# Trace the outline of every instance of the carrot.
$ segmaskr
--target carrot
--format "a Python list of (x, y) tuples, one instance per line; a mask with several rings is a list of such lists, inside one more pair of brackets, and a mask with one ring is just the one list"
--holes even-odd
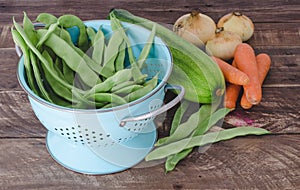
[(256, 56), (256, 60), (258, 68), (258, 72), (259, 82), (260, 80), (262, 86), (263, 82), (264, 81), (266, 76), (269, 71), (271, 64), (271, 60), (270, 56), (265, 53), (261, 53)]
[(252, 108), (253, 105), (247, 100), (245, 91), (244, 91), (240, 101), (240, 106), (244, 109), (248, 109)]
[[(258, 75), (260, 84), (262, 85), (264, 80), (270, 68), (271, 62), (270, 56), (264, 53), (263, 53), (256, 55), (256, 59), (258, 70)], [(250, 109), (252, 106), (252, 104), (247, 100), (246, 95), (244, 92), (240, 102), (241, 107), (245, 109)]]
[(236, 108), (236, 103), (241, 89), (241, 85), (239, 85), (228, 83), (226, 87), (226, 92), (224, 100), (224, 106), (225, 108), (234, 109)]
[(224, 61), (219, 58), (215, 57), (212, 57), (215, 62), (217, 63), (223, 74), (226, 81), (231, 83), (234, 84), (241, 85), (245, 85), (249, 83), (249, 77), (244, 73), (231, 65)]
[[(224, 106), (225, 108), (234, 109), (236, 108), (236, 103), (241, 89), (241, 85), (234, 84), (228, 83), (227, 83), (225, 96), (224, 99)], [(234, 60), (233, 59), (232, 66), (236, 68), (236, 64)]]
[(234, 59), (236, 62), (238, 69), (247, 74), (250, 80), (248, 84), (243, 86), (246, 96), (247, 100), (252, 104), (254, 105), (258, 104), (261, 100), (262, 96), (262, 92), (261, 85), (259, 81), (258, 72), (258, 66), (257, 66), (255, 53), (253, 49), (249, 44), (245, 43), (240, 43), (236, 48), (234, 55)]

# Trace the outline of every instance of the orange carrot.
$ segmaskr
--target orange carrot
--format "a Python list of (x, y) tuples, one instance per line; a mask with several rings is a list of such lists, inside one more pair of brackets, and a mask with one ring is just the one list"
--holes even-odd
[(217, 63), (223, 74), (226, 81), (231, 83), (234, 84), (241, 85), (245, 85), (249, 83), (249, 77), (244, 73), (231, 65), (224, 61), (219, 58), (215, 57), (212, 57), (215, 62)]
[(224, 106), (225, 108), (234, 109), (236, 108), (236, 103), (241, 89), (241, 85), (239, 85), (228, 83), (226, 87), (226, 91), (224, 101)]
[[(232, 83), (227, 83), (225, 96), (224, 99), (224, 106), (225, 108), (234, 109), (236, 108), (236, 103), (241, 89), (241, 85), (231, 84)], [(232, 66), (236, 68), (236, 64), (234, 60), (233, 59)]]
[(240, 106), (244, 109), (248, 109), (252, 108), (253, 105), (247, 100), (245, 91), (244, 91), (240, 101)]
[[(270, 56), (264, 53), (263, 53), (256, 55), (256, 59), (258, 70), (258, 75), (260, 84), (262, 85), (264, 80), (270, 68), (271, 62)], [(244, 92), (240, 102), (241, 107), (245, 109), (250, 109), (252, 106), (252, 104), (247, 100), (246, 95)]]
[(264, 80), (266, 76), (269, 71), (271, 64), (271, 60), (270, 56), (265, 53), (261, 53), (256, 56), (256, 60), (258, 68), (258, 72), (259, 80), (261, 83), (262, 86)]
[(236, 62), (238, 69), (247, 74), (250, 80), (250, 81), (247, 85), (243, 85), (247, 100), (252, 104), (254, 105), (258, 104), (261, 100), (262, 96), (262, 92), (261, 85), (259, 81), (258, 72), (258, 67), (256, 61), (255, 53), (253, 49), (249, 44), (245, 43), (242, 43), (237, 46), (234, 54), (234, 58)]

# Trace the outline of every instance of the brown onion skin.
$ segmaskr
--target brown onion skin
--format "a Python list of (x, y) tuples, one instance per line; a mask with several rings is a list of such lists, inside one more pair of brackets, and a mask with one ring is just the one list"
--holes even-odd
[(248, 40), (253, 36), (254, 30), (254, 25), (251, 19), (245, 15), (240, 12), (236, 11), (229, 13), (221, 17), (218, 22), (217, 25), (218, 28), (223, 27), (225, 31), (231, 31), (237, 33), (242, 38), (243, 42), (247, 41)]
[(203, 47), (206, 42), (210, 39), (214, 37), (214, 34), (216, 29), (216, 25), (212, 18), (195, 10), (188, 14), (183, 15), (176, 20), (173, 27), (173, 31), (183, 38), (192, 43), (198, 47)]
[(206, 46), (206, 50), (207, 54), (212, 55), (219, 58), (223, 60), (229, 60), (233, 58), (236, 47), (238, 44), (242, 43), (242, 40), (239, 35), (235, 33), (230, 31), (226, 31), (221, 28), (217, 28), (215, 36), (212, 39), (207, 41)]

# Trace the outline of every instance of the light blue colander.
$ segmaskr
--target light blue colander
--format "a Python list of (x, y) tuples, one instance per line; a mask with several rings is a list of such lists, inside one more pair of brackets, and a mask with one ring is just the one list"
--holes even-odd
[[(102, 109), (75, 109), (67, 108), (52, 104), (39, 97), (33, 93), (27, 84), (24, 71), (23, 56), (19, 62), (17, 76), (22, 87), (28, 94), (30, 103), (35, 114), (40, 121), (48, 130), (46, 141), (47, 147), (49, 152), (54, 159), (63, 166), (71, 170), (82, 173), (91, 174), (106, 174), (121, 171), (131, 167), (142, 161), (152, 148), (157, 136), (156, 131), (156, 127), (153, 120), (157, 115), (162, 113), (178, 103), (183, 98), (184, 90), (181, 86), (171, 86), (166, 83), (169, 76), (172, 70), (172, 60), (170, 51), (160, 38), (155, 37), (154, 44), (145, 65), (147, 65), (142, 72), (147, 74), (150, 78), (158, 74), (160, 83), (152, 91), (145, 96), (128, 104), (112, 108)], [(123, 23), (132, 46), (134, 55), (138, 56), (148, 38), (150, 31), (135, 25), (131, 25), (127, 23)], [(92, 27), (97, 30), (101, 25), (103, 30), (108, 36), (111, 31), (109, 20), (95, 20), (85, 22), (86, 25)], [(169, 89), (178, 89), (181, 91), (177, 97), (168, 103), (162, 106), (165, 93)], [(77, 38), (78, 32), (70, 30), (72, 38)], [(17, 46), (17, 52), (20, 57), (22, 54)]]

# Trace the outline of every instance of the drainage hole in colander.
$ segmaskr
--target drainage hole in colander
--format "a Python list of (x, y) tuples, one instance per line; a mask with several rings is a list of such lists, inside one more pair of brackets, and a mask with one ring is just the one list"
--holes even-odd
[(64, 135), (64, 133), (61, 133), (61, 135)]
[(59, 129), (55, 128), (56, 131)]

